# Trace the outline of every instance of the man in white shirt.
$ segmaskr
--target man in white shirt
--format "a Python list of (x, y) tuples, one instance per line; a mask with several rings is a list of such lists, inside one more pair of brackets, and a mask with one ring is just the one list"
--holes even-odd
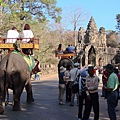
[(15, 43), (17, 39), (18, 37), (19, 39), (19, 33), (17, 32), (17, 28), (15, 27), (13, 27), (12, 30), (8, 30), (6, 38), (7, 38), (6, 43)]
[(99, 77), (95, 74), (94, 73), (94, 67), (92, 66), (88, 66), (88, 74), (89, 74), (86, 78), (86, 92), (87, 96), (86, 105), (84, 113), (82, 120), (88, 120), (89, 118), (92, 107), (93, 107), (94, 115), (94, 120), (99, 120), (99, 98), (98, 91), (99, 81)]

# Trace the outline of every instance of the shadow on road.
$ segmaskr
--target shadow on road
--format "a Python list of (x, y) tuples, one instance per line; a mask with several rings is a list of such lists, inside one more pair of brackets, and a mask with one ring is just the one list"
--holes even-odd
[[(58, 104), (58, 82), (57, 78), (51, 78), (47, 80), (37, 81), (32, 81), (34, 97), (35, 98), (35, 102), (31, 104), (27, 104), (26, 101), (26, 91), (24, 90), (21, 97), (21, 108), (22, 110), (17, 112), (13, 111), (12, 112), (12, 107), (13, 106), (9, 105), (6, 107), (6, 111), (4, 115), (0, 115), (0, 119), (7, 120), (77, 120), (77, 112), (78, 108), (77, 103), (75, 98), (75, 106), (69, 106), (70, 103), (66, 103), (66, 104), (61, 106), (59, 105)], [(100, 101), (100, 120), (109, 120), (107, 112), (107, 108), (106, 101), (103, 97), (99, 97)], [(120, 116), (120, 111), (118, 111), (117, 114), (117, 120), (119, 120)], [(12, 101), (12, 91), (10, 91), (10, 101)], [(99, 95), (101, 95), (101, 88), (100, 86), (99, 89)], [(91, 113), (91, 117), (92, 119), (94, 115), (92, 111)], [(117, 109), (120, 110), (120, 108), (118, 105)], [(101, 84), (99, 85), (101, 86)]]

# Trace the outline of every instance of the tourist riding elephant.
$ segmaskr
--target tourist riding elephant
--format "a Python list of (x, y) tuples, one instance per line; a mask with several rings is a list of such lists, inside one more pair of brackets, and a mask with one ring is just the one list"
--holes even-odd
[[(5, 101), (6, 93), (8, 89), (9, 88), (13, 90), (13, 111), (17, 111), (21, 110), (20, 105), (20, 98), (24, 88), (25, 87), (27, 94), (27, 102), (29, 103), (34, 102), (33, 94), (32, 91), (32, 87), (30, 79), (30, 74), (31, 74), (30, 70), (30, 66), (28, 65), (26, 61), (23, 57), (22, 54), (13, 52), (14, 53), (11, 53), (7, 55), (1, 60), (0, 65), (0, 114), (3, 114), (4, 110)], [(28, 56), (27, 56), (28, 58), (30, 57)]]

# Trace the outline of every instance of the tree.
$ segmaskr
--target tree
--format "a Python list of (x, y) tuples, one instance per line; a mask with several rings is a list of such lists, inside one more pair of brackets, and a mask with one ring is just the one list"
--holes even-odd
[(18, 6), (20, 9), (15, 11), (17, 14), (18, 12), (18, 15), (20, 19), (20, 20), (24, 20), (29, 19), (29, 15), (31, 15), (33, 17), (37, 18), (41, 20), (41, 22), (44, 21), (50, 17), (55, 20), (55, 21), (60, 22), (60, 18), (59, 20), (61, 12), (62, 11), (60, 7), (56, 7), (56, 5), (57, 1), (55, 0), (9, 0), (8, 4), (12, 6), (15, 4), (18, 4)]
[[(5, 0), (8, 2), (3, 5), (2, 6), (2, 13), (6, 13), (6, 16), (1, 20), (3, 21), (1, 30), (3, 30), (5, 28), (7, 29), (2, 33), (6, 33), (7, 30), (11, 28), (11, 26), (17, 26), (21, 32), (22, 29), (24, 24), (27, 23), (32, 24), (34, 21), (39, 24), (40, 23), (48, 23), (50, 20), (50, 18), (56, 22), (58, 22), (59, 23), (61, 19), (61, 14), (62, 10), (61, 8), (56, 6), (57, 1), (55, 0)], [(3, 3), (4, 0), (0, 2)]]
[(118, 46), (118, 41), (117, 41), (119, 37), (117, 32), (113, 31), (109, 33), (108, 33), (106, 37), (107, 39), (107, 44), (108, 48), (109, 46), (115, 48)]
[[(0, 27), (0, 34), (4, 37), (6, 36), (7, 30), (11, 29), (13, 27), (11, 26), (16, 26), (18, 29), (20, 34), (23, 28), (23, 25), (27, 23), (30, 24), (31, 28), (32, 32), (33, 31), (35, 38), (39, 38), (40, 40), (40, 51), (36, 50), (35, 49), (35, 53), (39, 56), (39, 60), (41, 60), (41, 62), (50, 61), (51, 58), (53, 58), (53, 53), (51, 52), (53, 48), (57, 45), (52, 43), (56, 43), (57, 37), (57, 35), (53, 33), (52, 35), (48, 23), (52, 20), (56, 21), (54, 22), (56, 23), (60, 23), (61, 17), (60, 15), (62, 10), (58, 7), (56, 5), (56, 0), (0, 0), (0, 14), (1, 12), (0, 16), (2, 23)], [(45, 53), (47, 54), (44, 54)]]
[(72, 25), (74, 32), (74, 36), (73, 34), (74, 40), (74, 44), (76, 47), (76, 37), (77, 39), (76, 34), (79, 33), (75, 31), (81, 26), (79, 25), (81, 25), (86, 21), (88, 17), (88, 13), (85, 11), (83, 11), (80, 7), (76, 7), (78, 8), (71, 6), (73, 7), (69, 8), (69, 12), (66, 13), (67, 17), (66, 15), (67, 21), (65, 22), (69, 24), (69, 25), (73, 24)]

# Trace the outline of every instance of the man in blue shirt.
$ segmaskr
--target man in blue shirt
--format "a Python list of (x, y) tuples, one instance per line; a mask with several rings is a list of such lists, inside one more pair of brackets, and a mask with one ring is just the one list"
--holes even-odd
[(70, 53), (74, 53), (75, 52), (75, 48), (71, 45), (69, 44), (67, 48), (66, 49), (67, 52)]

